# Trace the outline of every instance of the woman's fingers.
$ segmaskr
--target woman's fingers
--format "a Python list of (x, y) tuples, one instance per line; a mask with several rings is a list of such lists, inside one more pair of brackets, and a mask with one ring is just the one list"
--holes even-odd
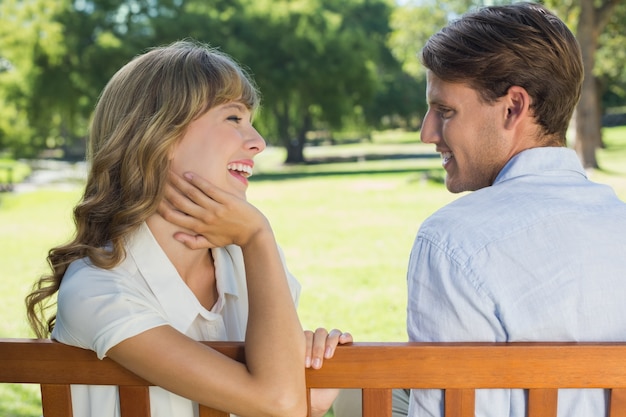
[(306, 344), (305, 365), (308, 368), (318, 369), (322, 367), (324, 359), (328, 359), (333, 357), (337, 344), (351, 343), (353, 339), (351, 334), (343, 332), (337, 329), (333, 329), (329, 332), (324, 328), (318, 328), (314, 332), (309, 330), (305, 331)]
[(175, 234), (176, 239), (193, 249), (223, 246), (234, 243), (243, 246), (249, 241), (251, 237), (262, 230), (269, 229), (269, 224), (265, 216), (244, 199), (221, 189), (197, 175), (192, 173), (185, 173), (182, 177), (171, 172), (169, 181), (165, 188), (164, 198), (158, 209), (159, 214), (168, 221), (185, 229)]

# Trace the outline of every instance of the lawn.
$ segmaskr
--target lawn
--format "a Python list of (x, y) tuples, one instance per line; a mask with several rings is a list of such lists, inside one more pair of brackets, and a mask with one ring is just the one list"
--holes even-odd
[[(375, 136), (372, 142), (346, 145), (308, 147), (305, 154), (313, 163), (303, 166), (285, 166), (280, 163), (284, 156), (282, 149), (268, 148), (258, 159), (258, 174), (252, 177), (248, 199), (264, 211), (272, 223), (277, 237), (285, 253), (290, 271), (300, 279), (303, 289), (299, 310), (305, 328), (335, 327), (352, 332), (357, 341), (405, 341), (405, 272), (412, 241), (421, 222), (438, 208), (458, 197), (447, 192), (442, 184), (443, 173), (438, 156), (433, 154), (432, 146), (419, 143), (417, 134)], [(56, 186), (25, 193), (0, 194), (0, 223), (2, 230), (0, 257), (2, 264), (0, 313), (3, 320), (0, 324), (0, 337), (31, 337), (24, 315), (23, 299), (33, 281), (46, 270), (45, 255), (51, 246), (64, 242), (72, 232), (71, 209), (81, 194), (79, 186), (62, 187)], [(626, 202), (626, 128), (607, 129), (606, 148), (597, 153), (602, 170), (589, 173), (595, 181), (611, 184)], [(33, 417), (39, 414), (36, 392), (27, 386), (0, 387), (0, 415), (7, 417)], [(26, 405), (16, 405), (24, 397)]]

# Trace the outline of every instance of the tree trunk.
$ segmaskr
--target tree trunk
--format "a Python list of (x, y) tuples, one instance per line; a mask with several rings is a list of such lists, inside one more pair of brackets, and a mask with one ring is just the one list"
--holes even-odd
[(299, 135), (294, 134), (294, 128), (291, 123), (289, 104), (285, 101), (282, 101), (273, 106), (273, 110), (277, 123), (277, 131), (280, 143), (283, 145), (286, 150), (285, 164), (299, 164), (305, 162), (303, 150), (304, 148), (304, 140), (300, 140)]
[(301, 164), (306, 162), (303, 152), (304, 147), (304, 143), (299, 140), (295, 139), (286, 144), (287, 155), (284, 164)]
[(602, 99), (602, 95), (603, 87), (598, 77), (593, 77), (596, 81), (596, 113), (598, 122), (596, 127), (597, 131), (596, 131), (595, 135), (599, 140), (596, 148), (605, 149), (604, 139), (602, 133), (602, 121), (604, 110)]
[(297, 132), (296, 137), (293, 141), (291, 141), (287, 150), (287, 158), (285, 163), (289, 163), (293, 164), (306, 162), (303, 151), (306, 143), (306, 133), (311, 129), (312, 125), (312, 118), (309, 112), (305, 110), (304, 113), (302, 124), (297, 128)]
[(596, 82), (593, 72), (595, 61), (595, 55), (598, 45), (598, 37), (604, 30), (613, 10), (623, 0), (603, 0), (599, 1), (589, 0), (580, 0), (580, 13), (576, 37), (581, 47), (585, 76), (582, 88), (582, 95), (576, 113), (576, 137), (575, 148), (585, 168), (598, 168), (596, 156), (596, 149), (602, 146), (602, 136), (600, 106), (600, 100)]
[(581, 98), (576, 111), (576, 124), (575, 149), (582, 163), (585, 168), (598, 168), (596, 156), (596, 149), (601, 140), (598, 136), (600, 121), (597, 110), (598, 106), (597, 100), (596, 83), (593, 73), (597, 43), (597, 29), (595, 25), (595, 10), (593, 0), (582, 0), (577, 32), (577, 38), (581, 48), (585, 75), (583, 81)]

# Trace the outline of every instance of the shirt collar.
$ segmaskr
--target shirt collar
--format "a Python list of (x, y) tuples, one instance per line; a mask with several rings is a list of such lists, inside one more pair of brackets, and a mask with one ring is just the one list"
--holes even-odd
[[(145, 221), (140, 226), (136, 232), (129, 237), (127, 244), (127, 252), (134, 260), (140, 273), (162, 306), (168, 320), (178, 331), (185, 332), (199, 314), (209, 319), (214, 313), (209, 312), (202, 306), (193, 293), (185, 284), (172, 263), (154, 237)], [(223, 304), (223, 298), (226, 294), (237, 297), (238, 291), (231, 278), (235, 268), (228, 261), (228, 252), (222, 248), (212, 249), (215, 262), (215, 267), (218, 290), (219, 295), (215, 310), (218, 314)]]
[(586, 174), (575, 151), (562, 147), (539, 147), (525, 150), (511, 158), (500, 172), (494, 181), (494, 185), (517, 177), (528, 175), (532, 175), (540, 173), (544, 176), (548, 171), (553, 171), (555, 175), (562, 175), (567, 173), (581, 176), (587, 178)]
[(239, 297), (239, 289), (236, 284), (237, 280), (232, 278), (241, 276), (245, 280), (245, 270), (241, 267), (244, 265), (240, 262), (236, 262), (236, 258), (244, 258), (239, 247), (234, 245), (230, 245), (223, 248), (216, 248), (212, 249), (212, 253), (214, 261), (218, 289), (221, 293), (228, 294), (235, 297)]

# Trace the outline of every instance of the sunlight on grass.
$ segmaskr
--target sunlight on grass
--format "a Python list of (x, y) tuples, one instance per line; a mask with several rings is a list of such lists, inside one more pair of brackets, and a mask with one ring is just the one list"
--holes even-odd
[(38, 386), (25, 384), (0, 384), (0, 416), (5, 417), (34, 417), (41, 416), (42, 412)]
[(626, 201), (626, 125), (609, 129), (605, 129), (604, 134), (605, 149), (598, 150), (597, 155), (598, 162), (601, 168), (588, 173), (589, 176), (593, 181), (607, 184), (613, 187), (622, 200)]
[[(443, 175), (440, 159), (429, 145), (419, 143), (416, 131), (401, 135), (395, 133), (374, 135), (372, 141), (359, 144), (309, 147), (305, 155), (315, 163), (299, 166), (284, 166), (284, 149), (270, 147), (258, 157), (248, 194), (249, 200), (260, 208), (272, 222), (278, 240), (285, 253), (289, 269), (301, 282), (303, 289), (299, 310), (304, 328), (335, 327), (351, 332), (357, 341), (405, 341), (406, 268), (413, 239), (422, 221), (439, 208), (460, 196), (448, 193), (442, 183)], [(34, 281), (47, 270), (45, 256), (50, 248), (66, 241), (73, 231), (71, 212), (82, 191), (78, 185), (73, 188), (48, 188), (19, 194), (9, 193), (0, 194), (0, 224), (2, 228), (0, 251), (2, 266), (0, 285), (3, 301), (0, 305), (0, 337), (31, 337), (25, 318), (23, 299)], [(606, 130), (606, 148), (597, 152), (602, 169), (588, 173), (593, 180), (612, 185), (626, 202), (626, 127)], [(0, 385), (0, 416), (33, 417), (41, 414), (35, 387)]]
[[(340, 162), (312, 164), (304, 166), (282, 166), (253, 179), (248, 195), (250, 200), (264, 211), (274, 226), (277, 238), (285, 252), (289, 268), (301, 281), (303, 290), (299, 311), (305, 328), (336, 327), (352, 332), (356, 340), (405, 341), (406, 266), (413, 239), (422, 220), (444, 204), (458, 197), (447, 192), (442, 184), (431, 181), (434, 172), (441, 176), (440, 160), (425, 144), (415, 143), (415, 134), (407, 145), (372, 143), (306, 148), (307, 159), (324, 158)], [(283, 150), (271, 149), (269, 157), (277, 161)], [(394, 156), (369, 160), (363, 155)], [(274, 180), (278, 174), (283, 174), (288, 181)], [(356, 163), (340, 161), (356, 156)], [(265, 155), (259, 159), (262, 167), (264, 162)]]
[(0, 282), (0, 290), (4, 300), (0, 305), (0, 316), (11, 320), (4, 320), (0, 328), (0, 337), (24, 337), (30, 335), (25, 317), (24, 299), (37, 277), (48, 271), (45, 259), (48, 249), (68, 239), (72, 231), (71, 210), (78, 200), (78, 188), (74, 191), (51, 189), (21, 194), (4, 194), (0, 203), (0, 221), (3, 237), (0, 241), (0, 252), (2, 259), (2, 278)]

